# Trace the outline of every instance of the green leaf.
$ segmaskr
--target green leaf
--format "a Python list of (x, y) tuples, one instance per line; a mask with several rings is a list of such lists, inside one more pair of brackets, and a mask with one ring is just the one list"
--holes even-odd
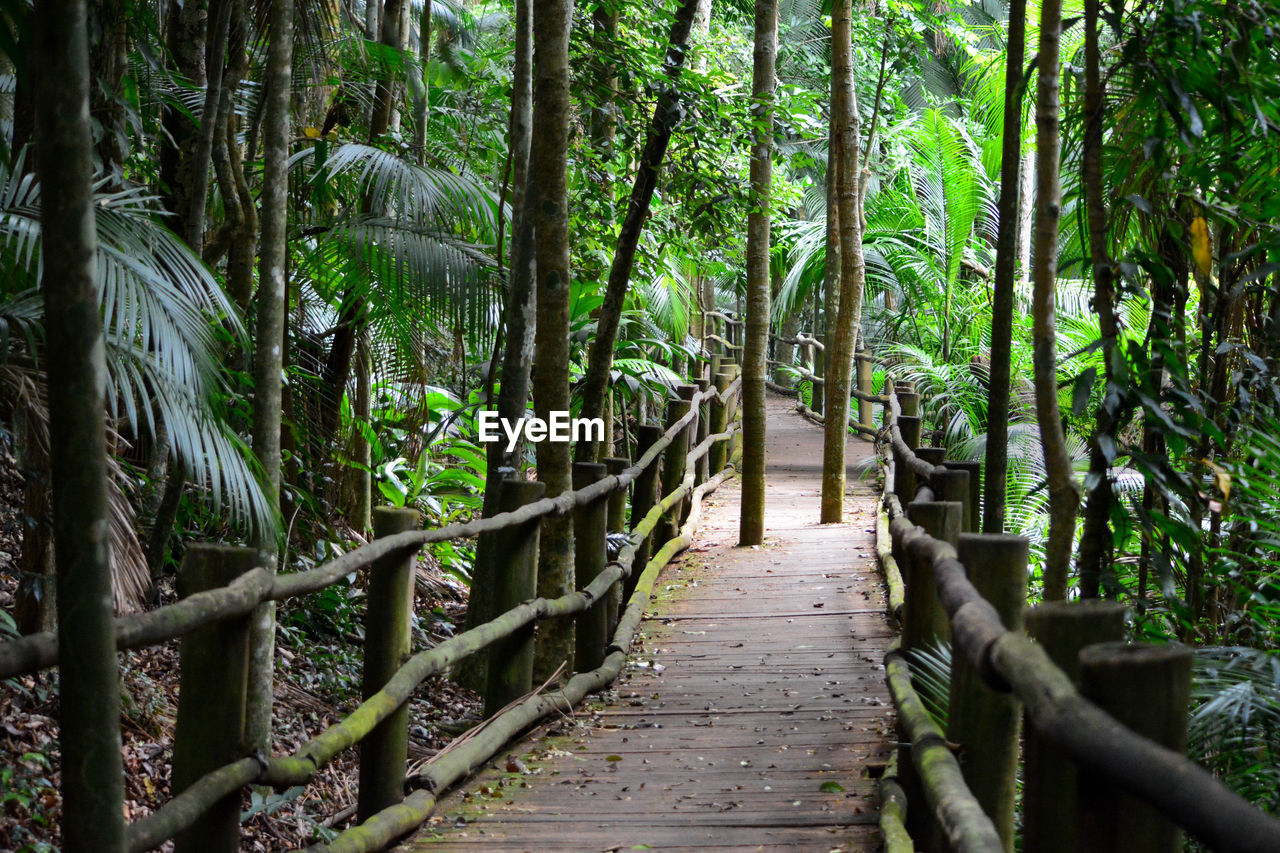
[(828, 793), (842, 793), (845, 789), (839, 784), (833, 781), (829, 781), (822, 784), (819, 789), (821, 792)]

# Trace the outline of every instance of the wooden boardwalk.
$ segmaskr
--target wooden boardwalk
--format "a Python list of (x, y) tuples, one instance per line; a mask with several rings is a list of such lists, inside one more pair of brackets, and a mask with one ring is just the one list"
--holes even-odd
[(875, 565), (873, 484), (856, 479), (857, 461), (872, 454), (870, 443), (851, 440), (847, 524), (818, 526), (822, 430), (791, 412), (789, 400), (769, 396), (767, 544), (755, 549), (735, 548), (740, 496), (736, 481), (713, 496), (695, 548), (667, 570), (627, 672), (599, 702), (579, 710), (575, 718), (544, 726), (442, 802), (430, 824), (405, 846), (417, 850), (623, 851), (632, 849), (873, 851), (880, 849), (875, 784), (893, 742), (891, 708), (880, 661), (892, 636)]

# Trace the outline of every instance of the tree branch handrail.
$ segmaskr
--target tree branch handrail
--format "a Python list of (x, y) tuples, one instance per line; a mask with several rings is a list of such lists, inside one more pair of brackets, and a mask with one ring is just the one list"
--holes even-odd
[[(1130, 730), (1080, 694), (1072, 682), (1034, 640), (1005, 629), (995, 608), (978, 593), (952, 545), (934, 538), (901, 514), (889, 521), (891, 539), (919, 565), (931, 566), (940, 602), (952, 626), (953, 648), (965, 656), (988, 688), (1017, 695), (1035, 729), (1082, 769), (1104, 776), (1216, 850), (1249, 853), (1280, 850), (1280, 821), (1265, 814), (1186, 757)], [(924, 481), (915, 497), (932, 500), (935, 494), (928, 484), (935, 471), (947, 470), (921, 460), (903, 440), (898, 422), (902, 409), (891, 383), (886, 383), (889, 444), (897, 458), (890, 464), (903, 464)], [(889, 494), (893, 478), (886, 478), (884, 506), (888, 517), (897, 498)], [(974, 847), (949, 834), (958, 851), (988, 850), (976, 841)], [(933, 790), (928, 798), (937, 803), (944, 792)], [(945, 826), (949, 817), (938, 813)]]
[[(697, 406), (714, 398), (724, 402), (740, 389), (741, 377), (737, 377), (722, 393), (711, 387), (692, 398), (690, 412), (673, 424), (637, 462), (619, 474), (609, 476), (582, 489), (537, 501), (512, 512), (427, 530), (400, 533), (361, 546), (321, 566), (306, 571), (274, 576), (262, 568), (254, 569), (224, 587), (201, 592), (151, 611), (116, 618), (116, 651), (155, 645), (226, 618), (245, 615), (263, 601), (280, 600), (318, 591), (384, 557), (427, 544), (459, 538), (470, 538), (512, 527), (545, 516), (562, 516), (626, 487), (659, 458), (679, 433), (697, 416)], [(33, 634), (0, 644), (0, 679), (49, 668), (57, 663), (57, 632), (49, 631)]]
[[(248, 784), (265, 783), (278, 789), (308, 783), (313, 775), (344, 750), (356, 744), (407, 701), (423, 680), (542, 618), (570, 616), (584, 611), (605, 597), (611, 586), (630, 574), (637, 542), (649, 536), (663, 515), (692, 492), (696, 502), (679, 535), (664, 546), (646, 565), (645, 576), (657, 571), (688, 544), (701, 509), (699, 497), (720, 484), (732, 471), (728, 469), (695, 488), (696, 461), (718, 442), (731, 440), (739, 427), (735, 425), (729, 430), (708, 436), (688, 453), (685, 476), (680, 485), (658, 502), (632, 530), (629, 543), (588, 586), (555, 599), (537, 598), (527, 601), (485, 623), (410, 657), (374, 695), (288, 756), (269, 759), (251, 755), (211, 771), (152, 814), (128, 826), (128, 848), (132, 851), (148, 850), (185, 829), (218, 800)], [(606, 653), (606, 663), (595, 674), (622, 668), (613, 658), (625, 655), (652, 585), (652, 577), (647, 585), (639, 583)], [(656, 443), (640, 462), (613, 480), (644, 468), (650, 455), (655, 458), (670, 441)], [(697, 414), (694, 406), (689, 415), (675, 422), (663, 438), (673, 437)], [(487, 721), (523, 712), (539, 697), (532, 697)], [(694, 397), (694, 404), (716, 395), (714, 388)], [(736, 379), (721, 397), (727, 399), (741, 383)], [(450, 784), (473, 765), (469, 765), (440, 786)], [(379, 542), (389, 542), (418, 532), (387, 537)], [(404, 818), (408, 801), (394, 808)], [(559, 705), (542, 707), (536, 719)], [(406, 547), (399, 544), (383, 553), (391, 554)], [(434, 805), (433, 793), (424, 816)], [(572, 691), (573, 679), (563, 692)], [(584, 504), (599, 497), (582, 499)]]

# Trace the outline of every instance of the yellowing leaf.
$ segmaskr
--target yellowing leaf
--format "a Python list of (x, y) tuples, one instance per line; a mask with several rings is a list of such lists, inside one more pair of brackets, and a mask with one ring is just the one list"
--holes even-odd
[(306, 127), (304, 130), (304, 136), (313, 139), (317, 139), (321, 136), (319, 128), (314, 127)]
[(1210, 275), (1212, 259), (1212, 253), (1209, 234), (1206, 220), (1198, 215), (1192, 222), (1190, 228), (1191, 234), (1192, 252), (1197, 270), (1201, 276), (1206, 277)]

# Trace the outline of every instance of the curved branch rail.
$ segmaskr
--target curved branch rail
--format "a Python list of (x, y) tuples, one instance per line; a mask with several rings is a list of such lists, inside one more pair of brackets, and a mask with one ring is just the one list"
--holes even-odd
[[(909, 555), (913, 565), (931, 570), (939, 600), (951, 624), (953, 654), (963, 655), (989, 689), (1016, 694), (1038, 734), (1052, 743), (1081, 768), (1140, 799), (1214, 849), (1234, 853), (1263, 853), (1280, 850), (1280, 821), (1260, 811), (1185, 756), (1152, 741), (1125, 727), (1083, 696), (1039, 645), (1019, 632), (1006, 631), (995, 608), (980, 595), (952, 546), (908, 521), (891, 490), (896, 466), (904, 466), (919, 482), (916, 500), (932, 501), (942, 488), (938, 476), (949, 469), (926, 462), (904, 441), (899, 424), (901, 407), (891, 382), (886, 382), (888, 447), (882, 447), (885, 491), (877, 522), (877, 549), (888, 578), (891, 611), (900, 616), (904, 605), (901, 580), (893, 550)], [(926, 797), (954, 850), (965, 852), (1001, 850), (998, 837), (993, 847), (988, 816), (974, 812), (949, 754), (919, 703), (900, 653), (893, 649), (885, 656), (888, 676), (896, 704), (913, 742), (913, 759), (925, 787)]]

